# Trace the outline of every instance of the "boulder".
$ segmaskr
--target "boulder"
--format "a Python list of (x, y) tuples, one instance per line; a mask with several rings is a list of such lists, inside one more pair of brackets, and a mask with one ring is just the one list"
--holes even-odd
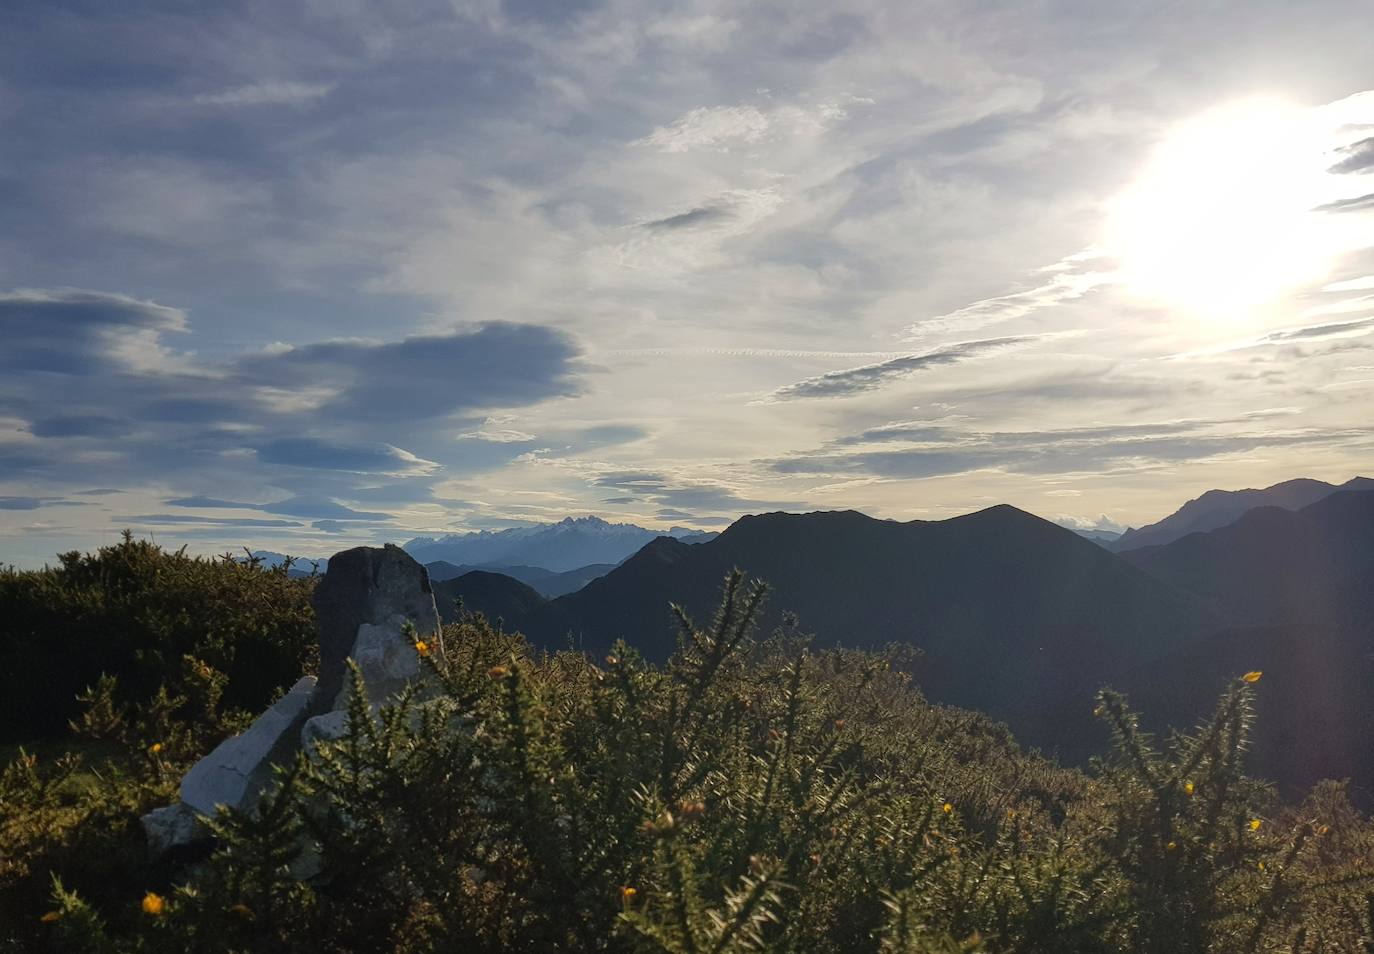
[(351, 655), (362, 667), (372, 701), (379, 702), (422, 673), (412, 643), (401, 634), (406, 621), (414, 624), (420, 636), (441, 650), (440, 622), (427, 570), (400, 547), (388, 544), (383, 549), (360, 547), (338, 553), (330, 559), (327, 573), (317, 586), (312, 600), (316, 613), (320, 644), (319, 680), (310, 708), (311, 716), (328, 712), (342, 705), (347, 660)]

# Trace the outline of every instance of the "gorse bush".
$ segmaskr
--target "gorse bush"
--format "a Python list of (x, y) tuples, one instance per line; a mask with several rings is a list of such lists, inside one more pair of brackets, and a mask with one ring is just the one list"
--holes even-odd
[[(1304, 805), (1287, 809), (1241, 771), (1255, 686), (1240, 679), (1225, 689), (1214, 717), (1195, 731), (1158, 742), (1143, 735), (1123, 698), (1104, 691), (1096, 711), (1114, 748), (1089, 774), (1021, 752), (1004, 728), (979, 714), (928, 704), (904, 673), (902, 652), (815, 651), (794, 625), (757, 640), (751, 628), (764, 592), (734, 574), (715, 620), (704, 629), (680, 614), (679, 649), (662, 669), (648, 665), (626, 644), (599, 661), (574, 653), (543, 655), (470, 615), (445, 630), (446, 657), (420, 644), (432, 679), (375, 708), (354, 669), (346, 734), (282, 769), (276, 789), (250, 814), (226, 812), (214, 820), (215, 852), (191, 871), (163, 871), (134, 862), (96, 895), (72, 882), (64, 868), (33, 866), (29, 878), (57, 876), (44, 906), (30, 910), (18, 941), (61, 950), (146, 951), (401, 951), (892, 952), (1197, 952), (1362, 951), (1369, 942), (1371, 830), (1334, 785), (1320, 787)], [(30, 826), (54, 813), (31, 764), (7, 784), (29, 803)]]
[[(289, 577), (288, 567), (269, 568), (228, 558), (204, 559), (166, 551), (126, 534), (121, 542), (92, 554), (62, 553), (58, 567), (37, 571), (0, 570), (0, 742), (61, 735), (78, 710), (76, 697), (107, 676), (111, 698), (123, 703), (147, 704), (164, 688), (173, 695), (195, 691), (203, 665), (227, 676), (220, 690), (223, 706), (255, 712), (310, 665), (316, 644), (309, 596), (314, 581)], [(183, 718), (193, 720), (200, 714), (188, 709)]]

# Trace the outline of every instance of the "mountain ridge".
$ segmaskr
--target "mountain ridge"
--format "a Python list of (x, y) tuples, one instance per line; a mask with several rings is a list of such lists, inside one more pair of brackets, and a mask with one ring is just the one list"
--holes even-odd
[(1103, 545), (1115, 552), (1123, 552), (1147, 546), (1168, 544), (1191, 533), (1211, 531), (1229, 525), (1249, 510), (1263, 506), (1273, 506), (1292, 511), (1301, 509), (1336, 492), (1374, 490), (1374, 479), (1357, 476), (1341, 484), (1334, 484), (1309, 478), (1296, 478), (1259, 489), (1226, 490), (1212, 489), (1185, 503), (1176, 511), (1156, 522), (1139, 528), (1129, 528), (1114, 541), (1106, 541)]

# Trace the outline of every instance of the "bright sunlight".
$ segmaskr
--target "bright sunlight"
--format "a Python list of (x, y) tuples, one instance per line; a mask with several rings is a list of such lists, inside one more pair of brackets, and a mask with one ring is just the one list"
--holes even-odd
[(1329, 114), (1270, 99), (1248, 99), (1218, 108), (1177, 126), (1155, 150), (1140, 178), (1111, 204), (1105, 247), (1121, 261), (1121, 279), (1141, 296), (1174, 305), (1210, 319), (1240, 321), (1289, 290), (1322, 278), (1349, 243), (1346, 224), (1315, 212), (1316, 207), (1338, 198), (1339, 180), (1327, 171), (1342, 140)]

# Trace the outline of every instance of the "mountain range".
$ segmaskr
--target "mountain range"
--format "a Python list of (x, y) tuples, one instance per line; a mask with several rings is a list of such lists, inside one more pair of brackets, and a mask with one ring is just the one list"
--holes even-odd
[(646, 529), (632, 524), (612, 523), (595, 516), (566, 518), (556, 523), (489, 531), (485, 530), (439, 537), (418, 537), (402, 545), (413, 557), (425, 564), (441, 561), (460, 566), (531, 566), (554, 572), (570, 571), (595, 564), (617, 564), (662, 534), (693, 544), (713, 539), (715, 533), (677, 527), (662, 532)]
[(668, 604), (675, 601), (700, 622), (708, 623), (726, 573), (737, 566), (772, 586), (762, 624), (772, 627), (794, 612), (818, 645), (876, 647), (898, 641), (921, 649), (913, 677), (932, 700), (986, 711), (1009, 724), (1020, 740), (1077, 762), (1102, 747), (1101, 731), (1086, 716), (1095, 690), (1106, 683), (1128, 691), (1147, 713), (1149, 726), (1186, 725), (1203, 714), (1226, 679), (1253, 669), (1265, 669), (1255, 758), (1270, 776), (1294, 791), (1323, 776), (1350, 777), (1366, 795), (1374, 783), (1374, 724), (1370, 676), (1374, 636), (1374, 493), (1334, 488), (1300, 509), (1264, 505), (1244, 511), (1227, 525), (1117, 554), (1068, 530), (1006, 505), (943, 521), (888, 522), (850, 511), (746, 516), (710, 541), (695, 545), (660, 537), (581, 590), (550, 600), (471, 573), (444, 584), (471, 609), (487, 610), (547, 648), (574, 644), (600, 655), (622, 636), (651, 659), (663, 660), (676, 645)]
[(1211, 490), (1185, 504), (1178, 510), (1158, 522), (1139, 528), (1128, 529), (1114, 540), (1101, 540), (1110, 549), (1117, 552), (1170, 543), (1191, 533), (1215, 530), (1230, 524), (1247, 512), (1258, 507), (1275, 507), (1292, 511), (1301, 509), (1341, 490), (1374, 490), (1374, 480), (1358, 476), (1340, 485), (1304, 478), (1289, 480), (1262, 489), (1224, 490)]

